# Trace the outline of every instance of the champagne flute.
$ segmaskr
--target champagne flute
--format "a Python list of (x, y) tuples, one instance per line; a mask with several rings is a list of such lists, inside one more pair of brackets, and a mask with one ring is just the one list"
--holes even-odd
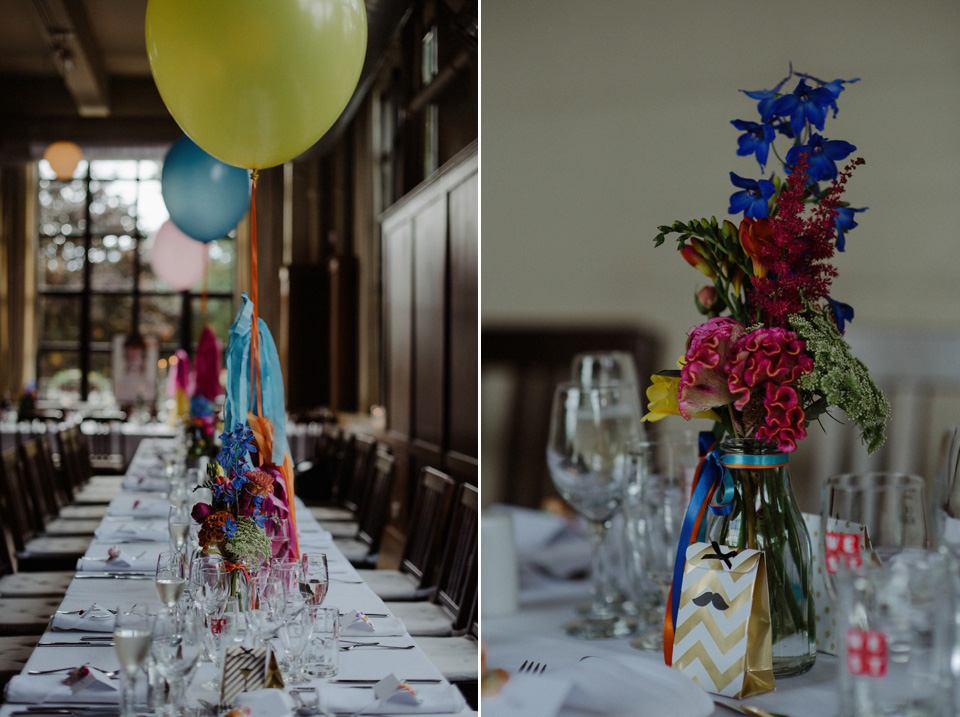
[(191, 522), (190, 514), (185, 505), (182, 504), (178, 506), (172, 505), (168, 514), (168, 529), (171, 548), (176, 551), (181, 553), (185, 553), (190, 530)]
[(327, 557), (326, 553), (316, 553), (309, 555), (305, 553), (301, 558), (302, 576), (299, 589), (308, 602), (317, 605), (321, 605), (328, 590), (329, 580)]
[(175, 612), (177, 604), (182, 596), (186, 586), (185, 564), (183, 555), (178, 551), (164, 551), (159, 554), (156, 570), (155, 583), (160, 600), (164, 605), (169, 613)]
[(138, 712), (135, 703), (135, 687), (138, 674), (150, 651), (152, 639), (152, 617), (141, 612), (118, 609), (116, 615), (113, 636), (114, 647), (121, 671), (120, 708), (121, 717), (134, 717)]
[(587, 520), (590, 526), (592, 554), (593, 597), (590, 609), (581, 620), (566, 625), (565, 630), (569, 635), (585, 638), (605, 638), (629, 635), (636, 629), (636, 621), (619, 617), (605, 600), (601, 546), (611, 518), (621, 502), (625, 470), (624, 460), (626, 445), (636, 437), (636, 402), (628, 395), (635, 387), (620, 384), (586, 387), (571, 382), (558, 385), (554, 393), (547, 450), (547, 461), (553, 483), (565, 501)]

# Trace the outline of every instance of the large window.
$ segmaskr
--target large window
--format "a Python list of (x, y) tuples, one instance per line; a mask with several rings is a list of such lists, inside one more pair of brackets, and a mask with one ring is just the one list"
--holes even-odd
[[(169, 217), (161, 196), (160, 179), (162, 155), (130, 159), (83, 159), (70, 180), (58, 180), (45, 161), (40, 163), (38, 196), (39, 234), (38, 281), (38, 392), (42, 398), (112, 403), (111, 348), (114, 336), (134, 333), (157, 337), (162, 365), (177, 348), (184, 347), (191, 353), (204, 321), (202, 310), (203, 281), (183, 292), (175, 291), (151, 271), (149, 256), (152, 236)], [(210, 261), (206, 277), (206, 319), (223, 342), (233, 318), (235, 242), (229, 237), (210, 244)], [(158, 382), (164, 380), (164, 371), (158, 372)]]

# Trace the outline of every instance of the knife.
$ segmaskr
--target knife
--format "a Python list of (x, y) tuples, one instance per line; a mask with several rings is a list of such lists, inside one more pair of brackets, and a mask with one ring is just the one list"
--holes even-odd
[[(374, 685), (381, 681), (378, 679), (336, 679), (331, 681), (331, 683), (338, 684), (365, 685)], [(440, 684), (444, 681), (440, 679), (404, 679), (403, 682), (414, 684)]]
[(102, 573), (77, 573), (74, 577), (78, 579), (134, 579), (138, 580), (145, 579), (155, 579), (155, 574), (140, 572), (106, 572)]
[(102, 647), (104, 646), (111, 647), (115, 644), (112, 642), (88, 642), (39, 642), (36, 647), (49, 646), (67, 647), (72, 646), (95, 647)]

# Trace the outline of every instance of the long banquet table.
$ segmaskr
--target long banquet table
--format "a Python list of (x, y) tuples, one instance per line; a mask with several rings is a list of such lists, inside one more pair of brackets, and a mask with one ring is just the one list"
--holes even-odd
[[(418, 709), (405, 707), (371, 708), (378, 714), (474, 714), (466, 705), (455, 686), (449, 684), (419, 646), (405, 650), (390, 650), (373, 647), (340, 652), (340, 673), (331, 679), (315, 679), (296, 688), (317, 687), (322, 691), (349, 690), (355, 694), (358, 687), (335, 683), (330, 680), (376, 680), (391, 674), (402, 680), (437, 680), (436, 684), (415, 685), (425, 697), (424, 707)], [(343, 614), (357, 610), (372, 614), (390, 614), (387, 606), (362, 580), (325, 531), (297, 498), (297, 518), (302, 550), (327, 553), (330, 569), (330, 586), (323, 606), (337, 606)], [(88, 608), (95, 602), (106, 609), (137, 604), (155, 612), (162, 608), (153, 578), (131, 577), (74, 577), (58, 611), (63, 612)], [(31, 670), (48, 670), (90, 664), (108, 671), (119, 667), (113, 648), (83, 642), (84, 632), (52, 630), (48, 627), (17, 680), (22, 680)], [(165, 500), (158, 492), (123, 489), (115, 497), (101, 526), (117, 523), (116, 513), (127, 513), (136, 500), (141, 501), (134, 510), (142, 511), (127, 524), (166, 528)], [(141, 443), (124, 480), (125, 485), (143, 485), (136, 475), (164, 446), (162, 439), (146, 439)], [(217, 703), (218, 694), (198, 687), (213, 676), (213, 664), (206, 662), (201, 664), (187, 692), (188, 705), (196, 708), (202, 701)], [(120, 545), (121, 550), (136, 550), (137, 561), (156, 562), (156, 555), (169, 547), (165, 538)], [(102, 560), (115, 541), (96, 538), (91, 543), (83, 559)], [(370, 634), (368, 640), (395, 646), (415, 644), (415, 640), (405, 632), (392, 637)], [(0, 708), (0, 717), (7, 717), (38, 703), (14, 703), (9, 701)], [(425, 705), (438, 702), (454, 706), (444, 711), (428, 710)], [(70, 642), (71, 646), (41, 646), (48, 642)], [(271, 712), (271, 717), (282, 717), (282, 713)], [(6, 699), (11, 699), (9, 684)]]

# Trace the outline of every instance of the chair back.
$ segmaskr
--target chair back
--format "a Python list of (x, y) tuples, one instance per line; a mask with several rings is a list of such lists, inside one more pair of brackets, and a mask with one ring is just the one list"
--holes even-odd
[(433, 600), (451, 614), (454, 631), (462, 633), (468, 631), (471, 612), (475, 606), (478, 590), (478, 489), (470, 484), (461, 484), (448, 535), (447, 544), (442, 561), (438, 588)]
[(389, 451), (389, 449), (378, 445), (377, 440), (370, 436), (356, 433), (353, 437), (353, 455), (352, 478), (350, 482), (349, 495), (342, 502), (345, 507), (356, 513), (358, 523), (362, 523), (366, 512), (369, 508), (370, 488), (374, 477), (377, 451), (381, 449)]
[(86, 481), (90, 474), (85, 472), (85, 464), (89, 461), (84, 461), (81, 455), (86, 445), (84, 436), (78, 424), (75, 423), (61, 429), (57, 436), (61, 460), (61, 470), (65, 471), (73, 492), (79, 489)]
[(355, 511), (357, 506), (353, 499), (352, 489), (354, 474), (354, 460), (355, 448), (353, 435), (341, 430), (336, 445), (332, 466), (332, 476), (336, 499), (339, 503), (350, 510)]
[(370, 483), (363, 516), (359, 521), (357, 539), (368, 544), (368, 556), (374, 556), (378, 553), (386, 523), (389, 502), (395, 475), (395, 459), (390, 453), (382, 449), (378, 449), (376, 453), (373, 475)]
[(424, 467), (408, 520), (408, 530), (399, 567), (399, 571), (408, 573), (416, 579), (420, 589), (436, 587), (439, 576), (439, 568), (442, 555), (443, 540), (450, 517), (452, 503), (458, 484), (448, 475), (432, 467)]
[(45, 458), (41, 441), (46, 439), (38, 436), (21, 444), (18, 450), (22, 474), (22, 481), (25, 488), (31, 495), (35, 514), (32, 521), (39, 532), (42, 532), (47, 522), (57, 515), (61, 506), (58, 500), (51, 467)]
[(4, 511), (4, 525), (9, 524), (14, 546), (17, 551), (22, 551), (27, 541), (36, 535), (38, 531), (33, 522), (34, 509), (31, 496), (24, 490), (18, 448), (11, 448), (2, 452), (2, 457), (0, 475), (0, 492), (5, 500)]

